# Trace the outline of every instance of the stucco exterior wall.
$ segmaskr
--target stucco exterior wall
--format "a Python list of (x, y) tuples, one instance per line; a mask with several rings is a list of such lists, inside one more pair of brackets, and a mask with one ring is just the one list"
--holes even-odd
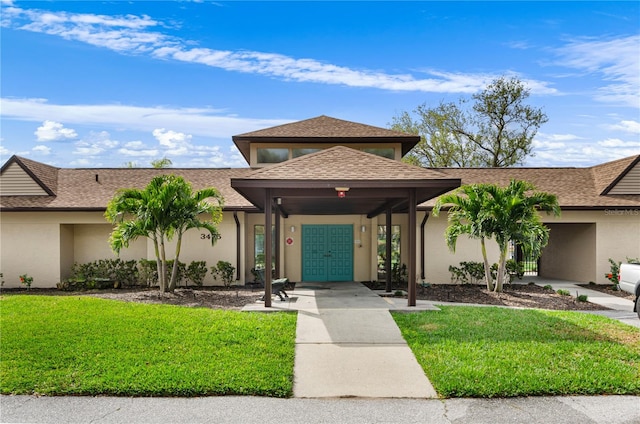
[[(18, 275), (26, 273), (34, 277), (33, 287), (53, 287), (62, 279), (66, 278), (74, 262), (84, 262), (115, 257), (107, 242), (111, 227), (100, 212), (3, 212), (0, 222), (0, 271), (4, 273), (5, 287), (20, 287)], [(541, 272), (548, 277), (588, 282), (607, 283), (605, 276), (609, 271), (608, 257), (621, 262), (627, 257), (640, 258), (640, 211), (606, 211), (564, 211), (561, 218), (542, 216), (552, 229), (551, 243), (543, 253)], [(293, 216), (281, 219), (280, 249), (282, 275), (293, 281), (300, 281), (302, 268), (301, 257), (301, 224), (352, 224), (354, 231), (354, 281), (377, 280), (377, 225), (385, 225), (384, 214), (370, 220), (361, 215), (324, 216)], [(241, 234), (240, 263), (236, 258), (236, 223), (232, 212), (226, 212), (219, 228), (222, 237), (213, 248), (205, 232), (194, 229), (185, 234), (180, 259), (187, 264), (194, 260), (206, 260), (209, 269), (219, 260), (227, 261), (240, 270), (240, 284), (253, 280), (249, 270), (254, 266), (254, 225), (264, 223), (264, 216), (259, 213), (237, 213)], [(443, 238), (448, 219), (444, 211), (439, 217), (429, 216), (425, 229), (425, 280), (434, 283), (446, 283), (450, 281), (449, 265), (457, 265), (462, 261), (482, 261), (480, 242), (460, 236), (455, 253), (450, 252)], [(155, 259), (151, 240), (141, 239), (122, 251), (120, 257), (125, 260), (142, 258)], [(394, 225), (401, 225), (401, 262), (408, 263), (408, 232), (406, 214), (394, 214), (392, 221)], [(498, 261), (498, 248), (494, 241), (487, 241), (489, 259), (492, 263)], [(417, 217), (416, 240), (420, 242), (420, 224), (425, 212), (419, 212)], [(417, 245), (417, 273), (420, 277), (420, 246)], [(169, 243), (166, 250), (171, 258), (174, 254), (174, 243)], [(219, 284), (208, 273), (204, 284)], [(286, 244), (286, 238), (291, 238), (292, 244)]]
[(573, 281), (584, 282), (594, 281), (593, 278), (596, 274), (596, 223), (549, 223), (550, 234), (549, 243), (545, 248), (540, 259), (539, 275), (543, 277)]
[(3, 213), (0, 225), (0, 270), (3, 274), (5, 288), (20, 287), (19, 276), (26, 273), (34, 279), (31, 287), (54, 287), (59, 280), (60, 272), (60, 225), (54, 222), (39, 221), (32, 213), (30, 219), (23, 222), (17, 221), (15, 214)]
[[(71, 268), (74, 263), (85, 263), (101, 259), (112, 259), (118, 257), (110, 248), (108, 241), (112, 226), (105, 222), (102, 212), (3, 212), (0, 224), (0, 271), (4, 274), (5, 288), (20, 287), (18, 276), (26, 273), (35, 278), (32, 287), (55, 287), (58, 282), (69, 277)], [(188, 264), (194, 260), (206, 260), (208, 269), (220, 260), (228, 261), (237, 268), (236, 251), (236, 225), (231, 212), (225, 212), (222, 224), (218, 227), (222, 237), (212, 248), (210, 239), (201, 237), (205, 232), (194, 229), (189, 231), (184, 235), (180, 260)], [(119, 257), (124, 260), (156, 259), (152, 241), (141, 237), (121, 251)], [(175, 256), (175, 240), (168, 243), (166, 249), (168, 258)], [(217, 284), (209, 272), (205, 280), (205, 285)]]
[[(437, 284), (451, 283), (451, 274), (448, 269), (450, 265), (458, 266), (460, 262), (467, 261), (482, 262), (483, 260), (480, 241), (463, 236), (459, 236), (454, 253), (448, 247), (444, 236), (447, 225), (447, 212), (443, 212), (437, 217), (430, 215), (425, 226), (425, 281)], [(499, 250), (497, 244), (492, 240), (487, 240), (486, 244), (488, 256), (490, 263), (496, 263), (499, 259)], [(421, 219), (419, 219), (418, 225), (419, 227)], [(418, 276), (421, 272), (418, 268)], [(418, 243), (420, 239), (418, 233)], [(418, 259), (418, 267), (420, 263)]]

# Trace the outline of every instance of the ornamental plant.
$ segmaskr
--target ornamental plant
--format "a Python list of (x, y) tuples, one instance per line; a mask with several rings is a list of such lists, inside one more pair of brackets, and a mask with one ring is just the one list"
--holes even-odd
[(24, 274), (19, 276), (20, 282), (27, 287), (28, 291), (30, 291), (31, 284), (33, 283), (33, 277), (32, 277), (27, 274)]
[(211, 267), (212, 274), (216, 280), (220, 279), (223, 283), (226, 288), (230, 287), (234, 277), (235, 267), (230, 263), (226, 261), (218, 261), (216, 266)]

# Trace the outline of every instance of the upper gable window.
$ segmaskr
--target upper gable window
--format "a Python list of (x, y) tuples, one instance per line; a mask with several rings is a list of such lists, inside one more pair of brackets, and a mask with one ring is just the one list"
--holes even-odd
[(296, 148), (292, 149), (292, 158), (296, 158), (302, 156), (320, 151), (321, 150), (323, 150), (319, 148)]
[(273, 163), (278, 163), (283, 162), (289, 159), (289, 148), (257, 148), (257, 159), (258, 163), (266, 164)]
[(390, 159), (395, 159), (395, 149), (393, 148), (363, 148), (362, 150), (368, 153), (370, 153), (383, 157)]

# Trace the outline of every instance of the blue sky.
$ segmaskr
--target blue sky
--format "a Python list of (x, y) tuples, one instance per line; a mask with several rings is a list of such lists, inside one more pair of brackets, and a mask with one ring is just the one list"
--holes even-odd
[(543, 108), (549, 119), (535, 138), (535, 156), (527, 160), (526, 166), (587, 166), (640, 153), (640, 2), (335, 2), (83, 1), (49, 2), (1, 0), (1, 163), (14, 154), (62, 167), (120, 167), (131, 161), (142, 167), (163, 156), (172, 160), (174, 167), (243, 167), (247, 165), (232, 144), (231, 135), (322, 115), (385, 127), (401, 112), (471, 96), (502, 75), (519, 77), (531, 90), (530, 104)]

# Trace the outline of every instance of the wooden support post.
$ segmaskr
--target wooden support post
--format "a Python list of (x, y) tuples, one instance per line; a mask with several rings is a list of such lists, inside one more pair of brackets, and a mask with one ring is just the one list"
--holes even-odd
[(409, 220), (409, 239), (408, 237), (409, 253), (408, 280), (408, 306), (416, 306), (416, 267), (417, 263), (416, 256), (417, 251), (416, 244), (417, 239), (416, 234), (416, 225), (417, 221), (416, 212), (416, 196), (416, 189), (411, 187), (409, 194), (408, 210)]
[(386, 212), (385, 228), (386, 233), (385, 260), (385, 272), (386, 276), (385, 283), (385, 291), (389, 294), (392, 290), (392, 267), (391, 263), (392, 255), (392, 210), (388, 209)]
[(264, 245), (265, 259), (265, 271), (264, 275), (265, 285), (265, 293), (264, 297), (265, 307), (271, 307), (271, 299), (272, 289), (271, 285), (272, 281), (271, 265), (272, 251), (272, 233), (271, 229), (272, 225), (272, 202), (271, 191), (268, 187), (265, 191), (265, 202), (264, 206), (265, 220), (264, 240), (265, 246)]

